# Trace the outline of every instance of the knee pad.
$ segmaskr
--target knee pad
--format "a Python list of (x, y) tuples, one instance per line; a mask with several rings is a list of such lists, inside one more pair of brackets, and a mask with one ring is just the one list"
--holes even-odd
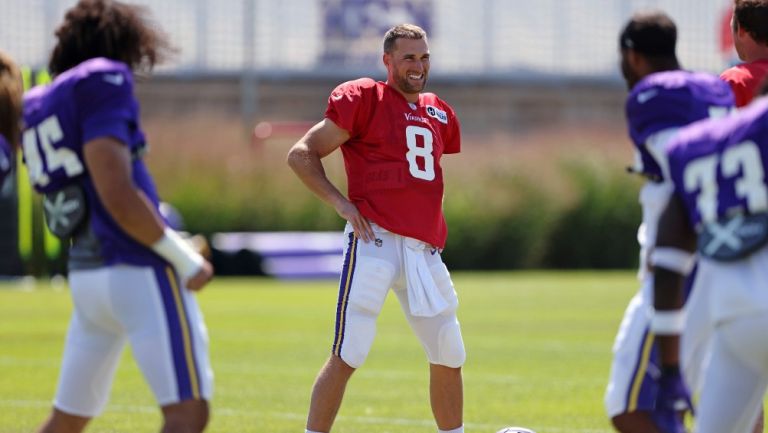
[(337, 333), (333, 351), (345, 362), (353, 368), (359, 368), (368, 356), (376, 331), (376, 320), (382, 308), (388, 291), (394, 277), (394, 268), (389, 262), (379, 259), (365, 256), (361, 256), (354, 270), (351, 283), (346, 298), (342, 297), (339, 303), (339, 311), (337, 315)]
[(447, 268), (442, 262), (430, 267), (434, 280), (443, 297), (449, 303), (450, 319), (445, 322), (440, 328), (438, 336), (438, 357), (437, 364), (453, 368), (460, 368), (464, 363), (466, 358), (466, 354), (462, 337), (459, 323), (456, 318), (455, 312), (458, 306), (458, 299)]
[(430, 272), (440, 293), (449, 305), (448, 309), (435, 317), (416, 317), (405, 311), (407, 317), (427, 353), (427, 357), (430, 363), (455, 368), (459, 368), (464, 364), (466, 355), (459, 324), (456, 315), (458, 300), (450, 275), (445, 265), (440, 261), (429, 266)]
[(466, 359), (466, 354), (458, 320), (454, 319), (444, 324), (440, 329), (438, 337), (438, 358), (435, 363), (453, 368), (458, 368), (462, 366)]
[(383, 306), (388, 291), (392, 284), (395, 272), (393, 265), (386, 261), (381, 259), (364, 256), (360, 257), (352, 276), (352, 280), (348, 298), (349, 309), (368, 315), (376, 317), (380, 312)]

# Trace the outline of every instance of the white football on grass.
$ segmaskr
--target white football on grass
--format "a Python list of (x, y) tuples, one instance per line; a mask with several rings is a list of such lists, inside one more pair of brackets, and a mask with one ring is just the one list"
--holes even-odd
[(521, 427), (505, 427), (495, 433), (535, 433), (534, 431), (527, 428)]

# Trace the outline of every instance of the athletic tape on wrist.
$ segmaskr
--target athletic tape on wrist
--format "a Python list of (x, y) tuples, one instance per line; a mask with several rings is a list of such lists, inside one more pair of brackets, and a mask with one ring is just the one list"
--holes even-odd
[(679, 335), (684, 328), (685, 318), (683, 311), (679, 309), (677, 310), (655, 310), (651, 319), (650, 328), (651, 332), (657, 335)]
[(655, 247), (651, 253), (650, 258), (651, 264), (655, 267), (663, 268), (680, 274), (686, 276), (692, 271), (695, 265), (695, 255), (687, 251), (681, 249), (669, 247)]
[(201, 255), (194, 251), (190, 245), (173, 230), (166, 227), (162, 238), (152, 245), (152, 249), (159, 255), (167, 260), (175, 268), (183, 282), (191, 277), (199, 271), (204, 261)]

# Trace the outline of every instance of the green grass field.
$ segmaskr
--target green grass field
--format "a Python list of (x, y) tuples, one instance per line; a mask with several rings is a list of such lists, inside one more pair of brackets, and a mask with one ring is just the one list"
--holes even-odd
[[(522, 425), (543, 433), (595, 433), (612, 431), (604, 414), (602, 398), (610, 363), (611, 344), (625, 305), (637, 288), (633, 272), (562, 272), (522, 273), (456, 273), (453, 278), (460, 297), (459, 316), (469, 357), (464, 368), (466, 433), (493, 432), (506, 425)], [(209, 432), (303, 433), (310, 389), (316, 373), (330, 351), (337, 289), (334, 282), (284, 282), (267, 279), (218, 279), (198, 297), (208, 324), (216, 386)], [(55, 386), (71, 303), (68, 291), (38, 285), (37, 290), (22, 290), (15, 284), (0, 284), (0, 433), (30, 432), (48, 413)], [(391, 294), (380, 318), (377, 338), (367, 362), (352, 378), (333, 433), (406, 433), (435, 431), (427, 398), (427, 364), (421, 348), (405, 322), (395, 296)], [(105, 413), (91, 424), (89, 432), (155, 432), (161, 420), (152, 397), (127, 349), (114, 383), (111, 399)]]

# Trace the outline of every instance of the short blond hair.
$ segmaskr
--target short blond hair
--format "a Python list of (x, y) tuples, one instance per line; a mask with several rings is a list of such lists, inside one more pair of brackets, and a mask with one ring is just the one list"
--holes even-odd
[(394, 49), (396, 41), (401, 38), (418, 40), (427, 38), (426, 32), (419, 26), (412, 24), (400, 24), (388, 30), (385, 34), (383, 42), (383, 49), (385, 53), (391, 53)]
[(17, 147), (19, 143), (22, 109), (22, 102), (23, 84), (19, 68), (9, 55), (0, 50), (0, 132), (9, 142), (13, 149)]

